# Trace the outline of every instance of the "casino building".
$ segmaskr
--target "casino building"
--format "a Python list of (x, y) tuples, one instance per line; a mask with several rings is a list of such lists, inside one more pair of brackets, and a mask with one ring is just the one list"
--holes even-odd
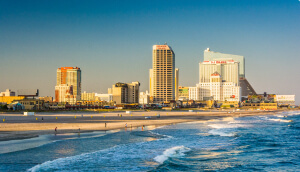
[(153, 56), (152, 61), (153, 67), (154, 68), (150, 69), (149, 75), (150, 81), (150, 99), (155, 103), (160, 103), (167, 102), (173, 100), (175, 100), (178, 95), (178, 82), (179, 70), (175, 68), (175, 56), (174, 52), (170, 46), (166, 45), (154, 45), (153, 48)]

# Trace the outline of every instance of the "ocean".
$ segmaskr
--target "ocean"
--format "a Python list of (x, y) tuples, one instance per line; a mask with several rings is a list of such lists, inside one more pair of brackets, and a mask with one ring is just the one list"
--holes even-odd
[(20, 140), (4, 141), (0, 142), (0, 171), (120, 171), (238, 171), (300, 171), (300, 111), (288, 111), (278, 114), (274, 114), (259, 116), (237, 117), (237, 118), (230, 117), (202, 122), (195, 122), (185, 123), (163, 126), (147, 126), (143, 128), (135, 128), (124, 130), (116, 130), (105, 132), (98, 132), (75, 134), (46, 135), (30, 139)]

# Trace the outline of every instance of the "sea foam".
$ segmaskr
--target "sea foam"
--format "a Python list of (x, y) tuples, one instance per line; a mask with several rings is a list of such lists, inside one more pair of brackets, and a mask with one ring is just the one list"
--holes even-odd
[(180, 157), (184, 156), (186, 152), (190, 151), (190, 148), (189, 148), (182, 146), (175, 146), (177, 147), (173, 147), (165, 150), (162, 155), (157, 156), (153, 159), (156, 161), (162, 164), (162, 163), (170, 157)]

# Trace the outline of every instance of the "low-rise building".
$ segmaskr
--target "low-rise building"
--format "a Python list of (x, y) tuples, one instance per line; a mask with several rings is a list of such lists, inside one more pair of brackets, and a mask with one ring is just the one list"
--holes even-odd
[(112, 86), (112, 88), (108, 90), (113, 96), (113, 101), (117, 104), (122, 104), (139, 103), (139, 88), (140, 84), (139, 82), (125, 83), (121, 83), (119, 82)]
[(15, 92), (10, 90), (11, 89), (6, 89), (6, 91), (4, 92), (0, 92), (0, 96), (6, 97), (11, 96), (16, 96)]
[(39, 97), (39, 99), (44, 101), (45, 102), (49, 103), (53, 102), (53, 97), (49, 96), (44, 96), (46, 97)]
[(11, 103), (15, 100), (21, 100), (25, 98), (24, 96), (0, 96), (0, 103), (6, 104), (10, 104)]
[(185, 101), (187, 101), (189, 98), (189, 87), (187, 87), (179, 86), (178, 91), (178, 100)]
[(150, 104), (150, 95), (148, 91), (146, 89), (146, 92), (140, 92), (139, 100), (139, 104), (143, 105)]
[(88, 101), (95, 101), (95, 93), (94, 92), (92, 93), (87, 93), (85, 90), (82, 94), (81, 92), (81, 100)]
[(295, 95), (275, 95), (275, 102), (278, 103), (278, 106), (294, 106), (295, 104)]
[(111, 94), (101, 94), (95, 93), (95, 100), (98, 101), (103, 101), (110, 102), (114, 99), (112, 97), (114, 96)]
[(12, 104), (17, 103), (19, 103), (23, 105), (26, 111), (27, 110), (42, 110), (43, 108), (44, 101), (43, 100), (35, 99), (31, 99), (27, 98), (29, 99), (15, 100), (13, 101)]

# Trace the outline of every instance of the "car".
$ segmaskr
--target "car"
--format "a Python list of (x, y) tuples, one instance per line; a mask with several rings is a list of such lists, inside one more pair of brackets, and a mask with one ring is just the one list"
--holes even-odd
[(151, 119), (151, 116), (147, 116), (147, 117), (144, 118), (146, 119)]

